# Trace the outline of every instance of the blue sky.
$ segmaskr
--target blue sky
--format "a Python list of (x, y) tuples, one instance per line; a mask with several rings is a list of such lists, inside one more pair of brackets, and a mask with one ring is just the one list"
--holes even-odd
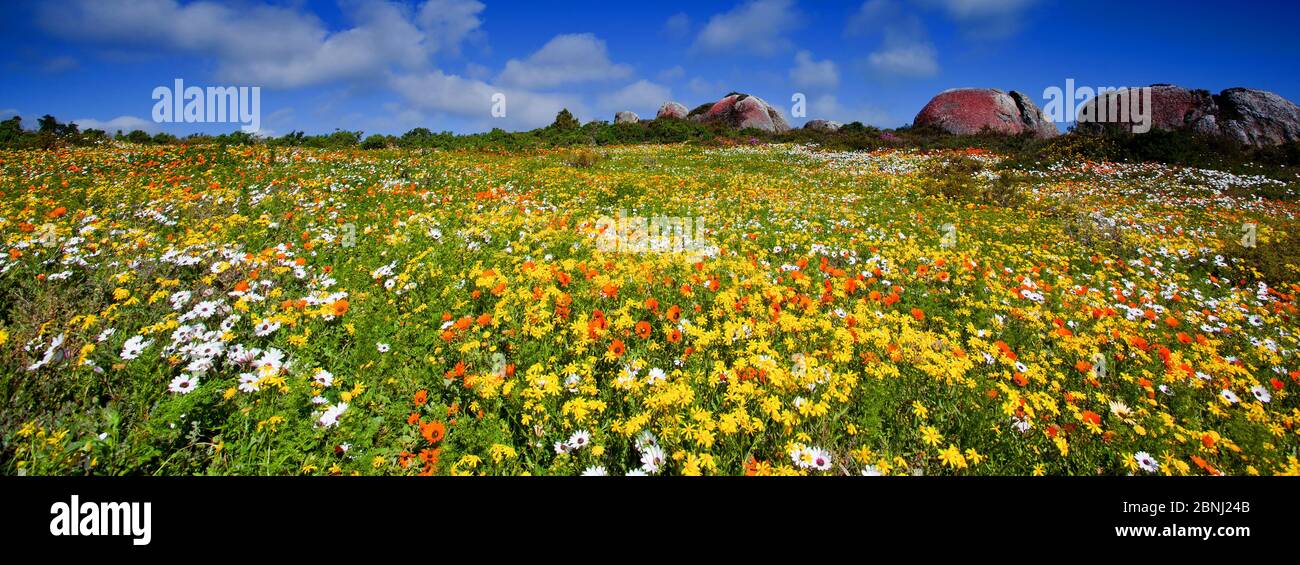
[[(1291, 0), (1222, 2), (1187, 0), (1065, 2), (1060, 0), (705, 0), (656, 2), (455, 0), (234, 0), (226, 2), (169, 0), (18, 0), (0, 6), (0, 117), (22, 114), (28, 127), (43, 113), (102, 129), (221, 133), (235, 130), (232, 124), (154, 123), (152, 90), (182, 77), (189, 86), (261, 86), (262, 133), (276, 136), (294, 130), (323, 134), (336, 128), (398, 134), (415, 127), (462, 132), (531, 128), (549, 123), (559, 108), (569, 107), (583, 120), (611, 119), (617, 110), (633, 110), (647, 118), (667, 99), (693, 107), (733, 91), (750, 92), (789, 112), (793, 93), (806, 95), (808, 116), (894, 127), (909, 123), (931, 96), (947, 88), (973, 86), (1019, 90), (1042, 102), (1043, 90), (1071, 79), (1084, 86), (1140, 86), (1163, 82), (1215, 91), (1239, 85), (1267, 90), (1300, 101), (1300, 42), (1294, 30), (1300, 6)], [(491, 96), (506, 94), (506, 117), (493, 118)]]

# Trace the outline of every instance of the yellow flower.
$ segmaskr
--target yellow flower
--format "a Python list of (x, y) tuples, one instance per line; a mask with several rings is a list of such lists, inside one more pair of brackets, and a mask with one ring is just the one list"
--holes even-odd
[(922, 441), (932, 447), (936, 446), (943, 440), (942, 436), (933, 426), (921, 426), (920, 431), (922, 435)]
[(928, 415), (928, 410), (923, 404), (918, 401), (913, 401), (912, 406), (913, 414), (918, 418), (922, 420), (927, 419)]
[(963, 469), (967, 467), (967, 463), (965, 458), (959, 449), (954, 445), (950, 444), (948, 448), (940, 452), (940, 460), (946, 465), (954, 469)]

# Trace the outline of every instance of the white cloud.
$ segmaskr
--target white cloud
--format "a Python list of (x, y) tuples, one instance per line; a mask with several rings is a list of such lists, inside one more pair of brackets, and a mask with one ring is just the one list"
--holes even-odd
[(901, 40), (886, 40), (883, 47), (869, 55), (868, 61), (873, 70), (884, 75), (904, 77), (928, 77), (936, 75), (939, 71), (936, 51), (930, 43)]
[(849, 21), (846, 27), (846, 34), (882, 37), (881, 45), (867, 57), (866, 63), (877, 75), (897, 77), (931, 77), (939, 72), (938, 55), (919, 16), (907, 10), (896, 0), (867, 0)]
[(469, 78), (479, 80), (489, 80), (493, 73), (492, 70), (486, 66), (475, 63), (468, 63), (465, 67), (465, 75)]
[(805, 50), (797, 53), (795, 59), (796, 66), (791, 69), (789, 75), (795, 86), (802, 88), (836, 88), (839, 83), (839, 75), (837, 67), (832, 60), (815, 61), (810, 52)]
[(902, 124), (894, 123), (888, 112), (869, 106), (847, 106), (840, 102), (836, 96), (828, 94), (813, 99), (808, 102), (807, 111), (810, 119), (824, 119), (837, 121), (847, 124), (855, 121), (879, 127), (891, 127)]
[(770, 55), (788, 47), (790, 43), (785, 35), (799, 26), (802, 19), (792, 0), (750, 0), (730, 11), (712, 16), (695, 41), (693, 48), (701, 52), (718, 52), (744, 47), (759, 55)]
[(645, 80), (640, 80), (616, 91), (599, 97), (598, 106), (603, 110), (614, 112), (629, 110), (636, 112), (644, 117), (652, 114), (665, 102), (672, 100), (672, 94), (670, 88)]
[(465, 41), (482, 33), (480, 29), (482, 22), (479, 15), (487, 7), (479, 0), (428, 0), (421, 8), (416, 18), (417, 23), (428, 35), (428, 40), (442, 50), (453, 53), (459, 53), (460, 45)]
[(497, 80), (503, 84), (527, 88), (545, 88), (575, 83), (623, 79), (632, 75), (631, 66), (613, 63), (609, 59), (605, 42), (590, 33), (559, 35), (550, 40), (539, 50), (524, 60), (510, 59)]
[(208, 1), (181, 4), (174, 0), (74, 0), (70, 5), (47, 4), (41, 8), (41, 25), (63, 37), (115, 46), (171, 50), (213, 57), (217, 62), (217, 78), (239, 84), (277, 88), (293, 88), (341, 80), (380, 77), (393, 66), (412, 71), (426, 67), (430, 56), (442, 49), (452, 50), (463, 40), (477, 31), (482, 4), (474, 0), (431, 0), (414, 13), (408, 6), (373, 0), (344, 3), (344, 12), (354, 26), (332, 32), (313, 14), (283, 7), (262, 5), (233, 7)]
[[(577, 98), (571, 96), (530, 92), (522, 89), (501, 88), (479, 80), (468, 79), (434, 70), (426, 73), (395, 75), (390, 78), (390, 85), (416, 109), (447, 113), (472, 119), (481, 127), (522, 128), (535, 128), (550, 124), (561, 109), (567, 108), (576, 115), (586, 115), (585, 108)], [(505, 94), (506, 116), (498, 119), (492, 117), (493, 96), (498, 93)]]
[(103, 122), (92, 118), (83, 118), (72, 120), (82, 131), (90, 129), (99, 129), (111, 135), (120, 130), (124, 133), (128, 133), (134, 130), (141, 130), (152, 134), (160, 131), (159, 123), (133, 116), (122, 115)]

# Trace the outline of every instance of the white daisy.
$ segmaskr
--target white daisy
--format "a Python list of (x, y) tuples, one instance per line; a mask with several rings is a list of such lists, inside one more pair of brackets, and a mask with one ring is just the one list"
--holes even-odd
[(650, 369), (648, 373), (647, 378), (647, 383), (652, 384), (666, 380), (666, 372), (658, 367)]
[(136, 358), (148, 347), (154, 342), (151, 340), (147, 340), (142, 336), (137, 335), (127, 340), (124, 344), (121, 354), (121, 358), (125, 360), (132, 360)]
[(602, 466), (596, 465), (594, 466), (589, 466), (582, 472), (581, 476), (608, 476), (608, 471)]
[(1251, 388), (1252, 393), (1256, 398), (1256, 399), (1263, 403), (1269, 403), (1271, 400), (1271, 394), (1267, 389), (1267, 388), (1261, 385), (1256, 385)]
[(1157, 472), (1160, 468), (1160, 464), (1148, 453), (1144, 451), (1135, 453), (1134, 458), (1142, 470), (1152, 473)]
[(579, 450), (588, 445), (590, 441), (590, 433), (585, 430), (580, 430), (572, 434), (567, 443), (572, 450)]
[(264, 320), (255, 326), (254, 332), (257, 337), (264, 337), (273, 333), (281, 327), (280, 323), (269, 320)]
[(312, 379), (314, 382), (328, 388), (333, 385), (334, 375), (329, 371), (322, 369), (318, 369), (314, 375), (313, 373)]
[(339, 418), (348, 408), (348, 403), (341, 402), (326, 409), (319, 418), (317, 422), (320, 427), (333, 427), (337, 425)]
[(198, 377), (186, 374), (178, 376), (172, 380), (169, 386), (169, 391), (181, 394), (187, 394), (193, 390), (198, 384)]
[(647, 445), (641, 452), (640, 460), (642, 464), (642, 468), (646, 473), (654, 474), (659, 472), (666, 461), (664, 450), (657, 445)]
[(239, 376), (239, 382), (238, 389), (243, 392), (250, 393), (259, 391), (261, 387), (257, 384), (260, 379), (257, 376), (250, 373), (241, 373)]

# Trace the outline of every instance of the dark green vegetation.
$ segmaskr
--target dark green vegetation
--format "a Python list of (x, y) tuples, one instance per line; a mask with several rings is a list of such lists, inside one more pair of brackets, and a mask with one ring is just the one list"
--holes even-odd
[[(1265, 176), (1290, 182), (1300, 177), (1300, 142), (1265, 148), (1242, 147), (1231, 140), (1185, 132), (1155, 131), (1139, 135), (1119, 133), (1087, 134), (1072, 132), (1047, 140), (990, 133), (970, 136), (956, 136), (928, 128), (881, 129), (854, 122), (833, 133), (798, 129), (780, 134), (754, 129), (741, 130), (674, 119), (646, 121), (635, 124), (613, 124), (597, 121), (582, 124), (566, 110), (559, 113), (553, 125), (521, 133), (495, 129), (485, 133), (462, 135), (416, 128), (398, 136), (339, 130), (326, 134), (308, 135), (298, 130), (276, 138), (262, 138), (240, 131), (219, 135), (194, 134), (183, 138), (164, 133), (150, 135), (144, 131), (116, 132), (116, 137), (138, 144), (166, 144), (265, 145), (280, 147), (383, 149), (387, 148), (503, 151), (512, 152), (564, 147), (604, 146), (653, 143), (687, 143), (705, 146), (775, 143), (811, 143), (830, 150), (866, 150), (912, 148), (921, 150), (982, 149), (1009, 155), (1002, 168), (1034, 168), (1058, 162), (1153, 162)], [(80, 131), (75, 124), (62, 124), (48, 114), (39, 120), (37, 130), (24, 130), (19, 116), (0, 122), (0, 147), (49, 149), (70, 145), (91, 145), (106, 142), (112, 136), (101, 130)], [(1259, 194), (1265, 197), (1280, 197), (1272, 194)]]

